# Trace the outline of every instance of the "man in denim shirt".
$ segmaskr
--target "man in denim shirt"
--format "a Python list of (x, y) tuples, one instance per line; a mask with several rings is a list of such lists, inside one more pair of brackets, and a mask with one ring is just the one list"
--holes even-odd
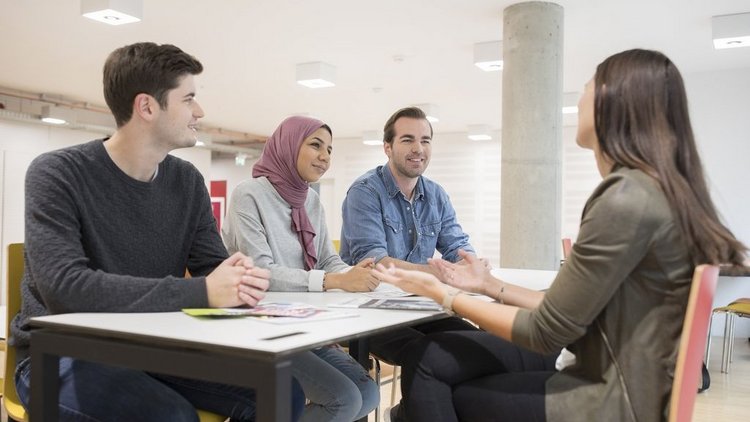
[[(369, 256), (387, 266), (392, 264), (400, 268), (433, 272), (426, 262), (438, 250), (444, 259), (454, 262), (459, 260), (458, 249), (475, 252), (458, 222), (447, 193), (436, 183), (422, 176), (429, 163), (431, 152), (432, 128), (423, 111), (415, 107), (400, 109), (390, 117), (384, 128), (384, 150), (389, 159), (387, 164), (369, 171), (354, 182), (348, 191), (342, 207), (343, 217), (340, 256), (351, 265)], [(452, 317), (371, 337), (370, 348), (375, 355), (400, 366), (410, 351), (412, 342), (432, 332), (473, 329), (473, 326), (458, 318)]]
[(430, 161), (431, 151), (432, 127), (420, 108), (412, 107), (399, 110), (386, 123), (384, 131), (384, 150), (389, 159), (387, 165), (377, 167), (357, 179), (351, 186), (343, 203), (343, 220), (340, 254), (345, 261), (356, 263), (365, 258), (371, 257), (385, 265), (392, 263), (401, 268), (431, 271), (426, 261), (433, 256), (436, 249), (441, 253), (444, 259), (454, 262), (460, 259), (457, 254), (458, 249), (474, 252), (468, 238), (456, 220), (455, 212), (444, 189), (436, 183), (422, 176)]

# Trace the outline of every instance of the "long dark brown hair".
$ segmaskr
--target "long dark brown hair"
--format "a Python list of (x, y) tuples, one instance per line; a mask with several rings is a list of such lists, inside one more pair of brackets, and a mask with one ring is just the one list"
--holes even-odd
[(647, 50), (635, 49), (622, 52), (609, 57), (597, 67), (595, 78), (595, 128), (601, 152), (614, 162), (614, 166), (640, 169), (656, 179), (665, 193), (686, 242), (694, 264), (725, 264), (743, 265), (747, 249), (721, 222), (709, 194), (689, 118), (687, 98), (682, 77), (674, 64), (663, 53)]

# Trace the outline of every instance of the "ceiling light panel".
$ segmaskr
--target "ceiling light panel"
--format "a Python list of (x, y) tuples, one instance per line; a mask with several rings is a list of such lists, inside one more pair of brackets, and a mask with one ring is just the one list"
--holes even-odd
[(493, 71), (499, 71), (503, 69), (502, 48), (502, 41), (491, 41), (474, 44), (474, 64), (481, 69), (488, 72)]
[(143, 5), (142, 0), (81, 0), (81, 13), (84, 17), (111, 25), (121, 25), (130, 23), (139, 22), (142, 18), (142, 13)]
[(46, 123), (58, 125), (67, 124), (76, 124), (76, 112), (72, 109), (51, 105), (43, 105), (41, 111), (41, 120)]
[(750, 46), (750, 13), (742, 13), (729, 15), (717, 16), (712, 17), (712, 26), (714, 49), (725, 49), (742, 47), (746, 47)]
[(311, 88), (322, 88), (335, 86), (336, 68), (329, 64), (322, 62), (312, 62), (308, 63), (298, 64), (296, 68), (296, 79), (298, 84)]

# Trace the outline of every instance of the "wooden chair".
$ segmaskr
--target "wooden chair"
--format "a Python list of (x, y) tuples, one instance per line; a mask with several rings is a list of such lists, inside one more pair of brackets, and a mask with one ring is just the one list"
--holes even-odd
[[(6, 296), (7, 300), (6, 331), (10, 335), (10, 323), (20, 309), (21, 302), (20, 287), (24, 269), (24, 258), (23, 254), (24, 246), (21, 242), (8, 245), (8, 255)], [(2, 399), (3, 405), (7, 413), (9, 420), (18, 421), (29, 421), (28, 414), (22, 405), (16, 391), (14, 377), (16, 354), (15, 347), (7, 345), (4, 360), (5, 376), (3, 382), (4, 393)], [(197, 410), (200, 422), (224, 422), (227, 418), (223, 416), (202, 410)]]
[(569, 257), (571, 253), (572, 249), (572, 240), (569, 238), (562, 238), (562, 251), (563, 257), (560, 261), (560, 266), (562, 266)]
[(703, 352), (706, 342), (710, 315), (719, 272), (718, 266), (702, 265), (695, 268), (693, 277), (681, 336), (670, 401), (669, 422), (691, 422), (693, 410), (701, 375), (701, 367), (703, 360)]
[(572, 250), (572, 240), (569, 238), (562, 238), (562, 246), (563, 258), (567, 260), (570, 255)]

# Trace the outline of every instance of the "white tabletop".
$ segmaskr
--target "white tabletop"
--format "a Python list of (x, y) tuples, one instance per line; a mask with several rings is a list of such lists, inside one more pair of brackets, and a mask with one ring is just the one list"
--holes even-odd
[[(327, 320), (287, 325), (277, 325), (248, 318), (217, 319), (192, 317), (180, 312), (156, 313), (72, 313), (33, 318), (34, 325), (63, 328), (72, 328), (82, 332), (105, 334), (115, 337), (149, 339), (163, 343), (205, 345), (230, 349), (259, 351), (272, 354), (292, 352), (376, 332), (422, 320), (432, 319), (441, 312), (368, 309), (346, 309), (347, 312), (356, 312), (358, 317)], [(536, 290), (549, 288), (558, 271), (494, 268), (491, 274), (508, 282)], [(322, 307), (361, 295), (354, 293), (269, 292), (265, 300), (269, 302), (302, 302)], [(339, 307), (331, 310), (342, 311)]]
[(499, 278), (504, 281), (510, 283), (534, 290), (545, 290), (549, 288), (557, 275), (557, 271), (549, 270), (516, 269), (508, 268), (492, 268), (491, 273), (494, 277)]
[[(123, 338), (154, 341), (167, 344), (219, 347), (229, 350), (266, 352), (270, 354), (285, 354), (367, 334), (425, 319), (432, 319), (441, 312), (368, 309), (346, 309), (347, 312), (357, 312), (357, 317), (300, 323), (289, 325), (278, 325), (260, 321), (253, 318), (239, 318), (219, 319), (191, 317), (181, 312), (153, 313), (72, 313), (33, 318), (32, 323), (37, 326), (73, 329), (82, 333), (94, 333)], [(264, 301), (302, 302), (324, 307), (329, 303), (340, 302), (352, 297), (356, 293), (292, 293), (270, 292)], [(343, 311), (339, 307), (331, 310)]]

